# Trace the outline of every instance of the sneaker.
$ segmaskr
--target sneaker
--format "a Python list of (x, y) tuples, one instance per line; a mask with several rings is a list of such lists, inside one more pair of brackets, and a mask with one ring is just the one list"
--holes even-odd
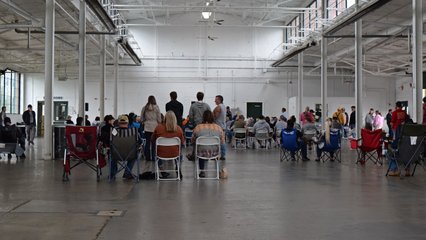
[(124, 179), (128, 180), (133, 179), (133, 175), (129, 173), (124, 173), (123, 175), (123, 179)]
[(400, 176), (400, 172), (398, 171), (390, 171), (388, 174), (388, 176)]
[(315, 161), (319, 162), (320, 160), (320, 158), (316, 158)]
[(195, 159), (194, 155), (190, 154), (187, 154), (186, 156), (189, 161), (195, 161)]
[(309, 161), (311, 160), (307, 157), (303, 157), (302, 160), (303, 161)]
[(12, 158), (12, 154), (9, 153), (7, 156), (9, 160), (10, 159)]
[(226, 160), (227, 159), (223, 156), (222, 156), (218, 159), (222, 160)]
[(291, 161), (296, 161), (296, 159), (293, 155), (293, 157), (291, 157)]
[(201, 171), (199, 174), (200, 179), (201, 178), (205, 178), (206, 176), (204, 171)]
[(20, 159), (25, 159), (26, 157), (27, 156), (23, 153), (20, 157)]

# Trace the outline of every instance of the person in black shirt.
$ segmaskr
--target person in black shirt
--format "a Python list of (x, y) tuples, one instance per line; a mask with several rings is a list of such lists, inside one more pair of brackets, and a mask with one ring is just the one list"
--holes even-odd
[(389, 131), (389, 138), (391, 138), (392, 140), (393, 136), (393, 131), (391, 126), (392, 114), (392, 109), (389, 109), (389, 110), (386, 116), (386, 121)]
[(171, 101), (166, 104), (166, 112), (169, 111), (173, 111), (175, 114), (177, 119), (177, 123), (181, 128), (182, 126), (183, 107), (183, 104), (178, 101), (177, 100), (177, 94), (175, 91), (171, 91), (170, 94)]
[[(349, 119), (349, 126), (352, 131), (353, 132), (354, 129), (356, 124), (356, 108), (355, 106), (351, 106), (351, 113)], [(352, 137), (354, 137), (354, 132), (353, 134), (352, 132)]]

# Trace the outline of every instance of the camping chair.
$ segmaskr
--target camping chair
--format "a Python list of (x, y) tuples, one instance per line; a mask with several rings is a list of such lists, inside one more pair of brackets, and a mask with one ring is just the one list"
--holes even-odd
[[(64, 154), (64, 159), (63, 163), (64, 167), (63, 176), (63, 181), (68, 181), (71, 174), (71, 170), (79, 165), (83, 164), (87, 166), (91, 169), (96, 172), (97, 180), (98, 182), (102, 174), (100, 165), (99, 164), (99, 159), (96, 136), (97, 136), (97, 126), (66, 126), (65, 128), (66, 146)], [(93, 163), (88, 160), (93, 160), (94, 158), (95, 162)], [(75, 164), (70, 163), (75, 161)]]
[[(110, 181), (114, 179), (116, 174), (124, 170), (130, 174), (134, 180), (139, 181), (139, 176), (140, 170), (139, 166), (140, 162), (142, 148), (140, 147), (139, 140), (139, 136), (136, 128), (116, 128), (111, 131), (110, 148), (110, 153), (109, 164), (110, 168), (109, 173), (109, 179)], [(131, 167), (134, 163), (132, 161), (136, 161), (136, 169), (137, 173), (135, 174), (131, 171)]]
[(19, 136), (17, 135), (18, 131), (16, 125), (11, 125), (9, 126), (0, 126), (0, 153), (3, 153), (8, 154), (8, 158), (11, 158), (11, 154), (15, 154), (17, 158), (18, 157), (23, 157), (24, 151), (25, 150), (21, 148), (19, 144)]
[[(219, 179), (219, 167), (220, 147), (221, 143), (219, 137), (205, 137), (201, 136), (196, 139), (195, 150), (196, 157), (195, 162), (195, 175), (196, 179), (200, 179), (200, 177), (200, 172), (202, 171), (206, 173), (210, 172), (214, 172), (217, 174), (213, 177), (208, 177), (208, 176), (201, 178), (202, 179)], [(211, 170), (207, 170), (207, 165), (205, 169), (200, 169), (200, 161), (205, 161), (204, 163), (206, 166), (209, 160), (215, 161), (215, 169)]]
[(255, 139), (259, 142), (260, 142), (261, 147), (264, 146), (266, 150), (267, 149), (269, 148), (271, 137), (270, 137), (268, 129), (264, 128), (266, 129), (260, 129), (256, 130), (255, 135)]
[(382, 137), (382, 129), (378, 129), (373, 131), (363, 128), (365, 129), (361, 129), (361, 138), (356, 140), (358, 141), (357, 148), (357, 154), (358, 156), (356, 164), (361, 163), (365, 163), (370, 160), (375, 164), (380, 164), (381, 166), (384, 162), (380, 161), (381, 155), (382, 145), (381, 141)]
[[(180, 174), (181, 168), (180, 170), (181, 154), (181, 141), (178, 137), (168, 138), (162, 137), (160, 137), (156, 139), (156, 157), (155, 161), (156, 177), (157, 180), (180, 180)], [(159, 163), (161, 160), (165, 166), (166, 164), (165, 162), (171, 161), (174, 162), (175, 168), (171, 169), (167, 169), (163, 168), (161, 172), (176, 172), (176, 178), (160, 178), (160, 173)], [(162, 156), (159, 156), (158, 151), (159, 148), (171, 148), (176, 146), (179, 150), (177, 155), (175, 156), (166, 157)]]
[[(323, 146), (321, 149), (321, 154), (320, 159), (324, 162), (335, 159), (339, 162), (341, 162), (341, 140), (340, 129), (330, 129), (330, 143), (328, 144), (324, 141)], [(332, 156), (333, 153), (333, 158)]]
[(234, 145), (234, 149), (246, 149), (247, 143), (247, 133), (245, 128), (235, 128), (233, 131)]
[[(284, 128), (281, 132), (280, 159), (281, 162), (285, 160), (287, 161), (292, 160), (297, 160), (301, 159), (301, 154), (300, 149), (301, 149), (297, 141), (298, 141), (297, 130), (295, 129), (290, 130), (292, 131), (288, 131)], [(295, 154), (295, 159), (293, 159), (291, 153), (294, 152)]]
[[(396, 143), (391, 145), (388, 153), (388, 157), (392, 158), (395, 162), (397, 164), (397, 168), (403, 167), (404, 169), (408, 169), (413, 162), (415, 165), (411, 176), (415, 176), (414, 175), (417, 165), (421, 164), (426, 171), (425, 161), (426, 137), (426, 125), (416, 124), (403, 124), (400, 131), (399, 137)], [(391, 164), (389, 164), (389, 167), (386, 173), (387, 177), (390, 170)]]
[(191, 144), (192, 137), (193, 133), (193, 130), (188, 128), (185, 128), (184, 132), (185, 136), (185, 140), (186, 140), (185, 144), (186, 146), (190, 146)]

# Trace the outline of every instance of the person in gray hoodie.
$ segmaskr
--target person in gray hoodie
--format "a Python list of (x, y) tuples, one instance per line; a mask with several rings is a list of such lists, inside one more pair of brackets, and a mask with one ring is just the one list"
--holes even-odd
[(207, 110), (211, 110), (208, 104), (203, 102), (204, 94), (203, 92), (198, 92), (196, 96), (198, 101), (193, 103), (190, 108), (189, 113), (189, 119), (192, 124), (193, 124), (194, 128), (199, 124), (202, 123), (203, 117), (204, 112)]

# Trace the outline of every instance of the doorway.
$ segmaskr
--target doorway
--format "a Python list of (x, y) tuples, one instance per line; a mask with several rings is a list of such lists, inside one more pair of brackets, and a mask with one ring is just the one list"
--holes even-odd
[[(66, 120), (66, 118), (68, 114), (68, 101), (54, 101), (53, 104), (53, 110), (54, 108), (53, 116), (54, 122), (52, 123), (59, 123), (63, 124)], [(37, 106), (37, 136), (43, 137), (44, 135), (44, 130), (45, 102), (43, 101), (38, 101)]]
[(247, 112), (247, 118), (252, 117), (254, 120), (263, 114), (263, 103), (261, 102), (247, 102), (246, 106)]

